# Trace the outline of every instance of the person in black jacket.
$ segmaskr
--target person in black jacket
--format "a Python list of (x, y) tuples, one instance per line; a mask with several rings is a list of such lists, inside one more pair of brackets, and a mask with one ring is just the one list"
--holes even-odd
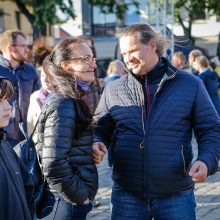
[[(125, 28), (120, 37), (120, 46), (124, 61), (128, 69), (128, 73), (108, 85), (104, 90), (94, 116), (94, 133), (93, 154), (95, 163), (100, 163), (114, 135), (115, 141), (112, 178), (114, 183), (111, 198), (111, 220), (118, 220), (130, 219), (135, 220), (145, 219), (170, 220), (196, 220), (195, 210), (194, 183), (205, 181), (207, 176), (215, 173), (218, 169), (218, 161), (220, 157), (220, 120), (202, 81), (193, 75), (182, 70), (178, 70), (168, 62), (166, 58), (162, 57), (165, 42), (162, 36), (155, 32), (149, 24), (135, 24)], [(193, 129), (198, 143), (198, 156), (194, 162), (191, 142)]]
[(94, 80), (94, 71), (96, 67), (95, 59), (91, 50), (87, 45), (80, 40), (75, 38), (67, 38), (59, 43), (53, 50), (51, 54), (44, 60), (43, 65), (44, 72), (48, 75), (54, 88), (54, 92), (49, 95), (40, 115), (38, 125), (38, 138), (36, 147), (39, 153), (43, 173), (46, 180), (46, 193), (42, 202), (42, 208), (37, 215), (38, 219), (53, 219), (78, 220), (86, 219), (86, 216), (92, 208), (91, 202), (95, 197), (98, 187), (98, 177), (96, 167), (92, 160), (92, 135), (91, 124), (92, 116), (88, 107), (82, 99), (85, 91)]
[(13, 91), (12, 85), (8, 79), (1, 77), (0, 80), (0, 193), (1, 197), (0, 202), (0, 220), (12, 220), (16, 219), (23, 220), (31, 220), (34, 212), (33, 195), (34, 190), (33, 186), (33, 182), (30, 175), (25, 168), (23, 164), (9, 144), (6, 139), (6, 134), (3, 128), (8, 125), (12, 107), (11, 106), (8, 101), (12, 97)]

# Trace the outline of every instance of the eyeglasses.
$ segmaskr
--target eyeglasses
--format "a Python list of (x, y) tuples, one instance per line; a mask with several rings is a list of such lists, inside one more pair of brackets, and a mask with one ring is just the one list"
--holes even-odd
[(76, 61), (85, 62), (89, 65), (91, 65), (91, 63), (96, 61), (96, 58), (89, 55), (88, 56), (76, 58), (69, 59), (68, 61)]
[(20, 44), (13, 44), (11, 45), (15, 47), (18, 46), (23, 47), (27, 47), (27, 45), (23, 44), (18, 45)]

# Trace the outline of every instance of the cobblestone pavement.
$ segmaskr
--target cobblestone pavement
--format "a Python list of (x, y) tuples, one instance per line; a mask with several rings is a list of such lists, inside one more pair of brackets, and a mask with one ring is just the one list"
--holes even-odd
[[(220, 171), (214, 175), (209, 177), (205, 183), (196, 184), (195, 195), (196, 195), (197, 205), (196, 211), (197, 213), (197, 220), (220, 220)], [(88, 220), (110, 220), (110, 199), (112, 182), (111, 177), (111, 168), (108, 168), (107, 161), (105, 157), (100, 165), (98, 165), (99, 177), (99, 181), (100, 187), (96, 198), (100, 203), (99, 207), (93, 209), (87, 217)]]

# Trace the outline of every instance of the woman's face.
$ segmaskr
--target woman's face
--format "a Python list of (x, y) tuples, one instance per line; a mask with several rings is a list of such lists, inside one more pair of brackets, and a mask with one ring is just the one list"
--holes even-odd
[(92, 83), (95, 79), (94, 70), (95, 72), (96, 65), (96, 61), (91, 50), (85, 43), (81, 43), (76, 46), (73, 47), (73, 53), (70, 59), (61, 64), (62, 68), (64, 69), (72, 75), (76, 76), (79, 79), (85, 82), (86, 83)]
[(0, 128), (6, 127), (8, 125), (11, 112), (11, 110), (12, 108), (7, 99), (2, 99), (4, 100), (0, 100)]
[(42, 68), (41, 73), (41, 82), (43, 89), (50, 93), (53, 89), (53, 86), (51, 85), (49, 76), (45, 74), (44, 70)]
[(192, 67), (197, 71), (200, 72), (200, 70), (201, 66), (197, 60), (196, 60), (192, 63)]

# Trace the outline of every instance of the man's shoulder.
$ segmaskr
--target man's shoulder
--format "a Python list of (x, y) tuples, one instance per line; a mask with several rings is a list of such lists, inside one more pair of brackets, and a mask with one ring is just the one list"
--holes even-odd
[(37, 72), (35, 68), (32, 64), (24, 63), (20, 64), (15, 70), (17, 73), (18, 71), (18, 76), (25, 80), (31, 80), (36, 78), (39, 77)]
[(128, 76), (127, 74), (125, 75), (124, 75), (110, 82), (109, 81), (108, 87), (113, 87), (113, 88), (117, 85), (121, 85), (127, 80)]
[(182, 79), (183, 81), (183, 79), (192, 81), (192, 82), (196, 81), (200, 81), (198, 77), (189, 72), (185, 70), (178, 70), (177, 74), (176, 75), (177, 78), (181, 80)]
[(37, 74), (36, 68), (35, 68), (33, 64), (30, 64), (25, 62), (21, 64), (20, 63), (19, 68), (24, 70), (25, 71), (31, 71), (36, 74)]

